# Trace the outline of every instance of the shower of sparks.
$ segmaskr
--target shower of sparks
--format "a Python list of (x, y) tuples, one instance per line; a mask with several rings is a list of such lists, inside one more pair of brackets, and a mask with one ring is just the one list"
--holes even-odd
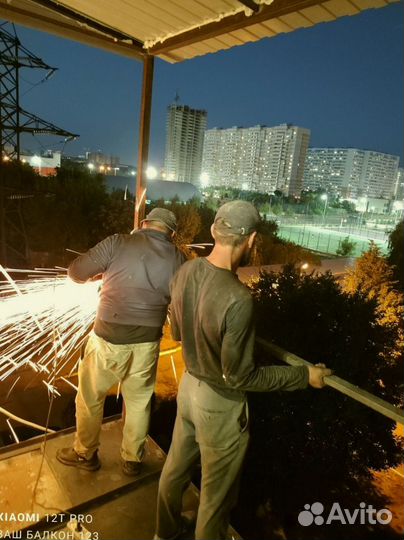
[(84, 284), (76, 284), (64, 275), (44, 273), (42, 277), (36, 276), (14, 281), (6, 270), (0, 266), (0, 276), (2, 273), (7, 281), (0, 281), (0, 382), (22, 368), (27, 368), (44, 375), (44, 383), (50, 392), (58, 393), (53, 383), (57, 375), (66, 375), (66, 369), (70, 373), (74, 371), (78, 362), (77, 353), (84, 343), (90, 327), (94, 319), (98, 298), (98, 290), (100, 282), (91, 282)]

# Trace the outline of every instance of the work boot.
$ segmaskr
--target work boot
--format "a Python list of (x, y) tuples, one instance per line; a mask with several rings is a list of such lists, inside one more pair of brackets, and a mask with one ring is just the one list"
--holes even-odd
[(152, 540), (179, 540), (187, 538), (191, 535), (193, 538), (193, 533), (195, 528), (197, 517), (197, 512), (192, 510), (186, 511), (181, 513), (181, 522), (179, 531), (173, 536), (169, 538), (162, 538), (155, 534)]
[(56, 454), (57, 460), (65, 465), (72, 466), (81, 469), (89, 471), (94, 471), (98, 470), (101, 466), (98, 456), (98, 451), (95, 451), (91, 458), (87, 459), (81, 456), (72, 448), (68, 447), (69, 448), (63, 448), (58, 450)]
[(125, 475), (130, 476), (136, 476), (140, 474), (142, 466), (142, 462), (132, 461), (127, 461), (122, 459), (122, 470)]

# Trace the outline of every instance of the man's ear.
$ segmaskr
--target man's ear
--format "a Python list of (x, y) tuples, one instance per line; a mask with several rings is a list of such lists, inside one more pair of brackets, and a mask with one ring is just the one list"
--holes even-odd
[(215, 239), (214, 228), (214, 224), (212, 224), (210, 228), (211, 235), (213, 239)]
[(250, 248), (254, 247), (253, 246), (256, 238), (257, 232), (255, 231), (249, 235), (248, 242), (248, 247)]

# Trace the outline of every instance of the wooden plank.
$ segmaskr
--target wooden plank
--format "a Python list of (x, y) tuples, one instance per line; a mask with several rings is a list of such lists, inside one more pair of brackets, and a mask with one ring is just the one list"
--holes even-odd
[(208, 53), (215, 53), (219, 51), (228, 49), (229, 47), (230, 46), (225, 43), (226, 42), (220, 41), (216, 38), (212, 38), (212, 39), (205, 40), (201, 43), (204, 44), (210, 48), (210, 52), (209, 50)]
[(339, 17), (358, 14), (360, 11), (357, 7), (348, 0), (329, 0), (323, 3), (323, 5), (325, 8), (337, 17)]
[[(180, 58), (179, 62), (180, 61), (190, 59), (194, 57), (200, 56), (200, 53), (196, 50), (194, 46), (186, 46), (188, 47), (183, 47), (179, 49), (175, 49), (175, 51), (172, 51), (176, 56)], [(172, 53), (170, 51), (168, 54)]]
[(227, 47), (231, 47), (241, 45), (243, 44), (243, 41), (242, 41), (232, 33), (227, 33), (229, 34), (224, 34), (220, 36), (220, 40), (224, 43), (225, 43)]
[(266, 37), (274, 37), (279, 33), (274, 30), (270, 26), (273, 21), (264, 21), (266, 22), (262, 22), (260, 25), (266, 32)]
[(261, 23), (257, 24), (246, 27), (247, 30), (252, 32), (261, 39), (273, 36), (274, 34), (273, 32), (268, 29)]
[(269, 21), (266, 21), (262, 24), (270, 30), (276, 35), (282, 33), (286, 33), (290, 32), (294, 30), (294, 28), (287, 24), (279, 18), (280, 19), (273, 19)]
[(302, 28), (306, 28), (312, 26), (313, 24), (311, 21), (298, 12), (295, 12), (290, 14), (280, 17), (280, 20), (288, 25), (294, 29)]
[[(326, 385), (331, 387), (343, 394), (357, 401), (387, 417), (401, 424), (404, 424), (404, 410), (399, 408), (347, 381), (335, 375), (323, 378)], [(277, 359), (282, 361), (292, 366), (297, 366), (302, 365), (313, 366), (313, 364), (261, 338), (255, 340), (268, 352)]]
[(359, 8), (362, 10), (368, 9), (385, 7), (388, 3), (384, 0), (353, 0), (354, 4)]
[(314, 6), (306, 8), (303, 10), (301, 10), (301, 13), (315, 24), (332, 21), (336, 19), (335, 15), (332, 14), (320, 5), (318, 6)]
[(245, 29), (241, 29), (236, 31), (232, 33), (233, 36), (239, 39), (244, 43), (246, 43), (256, 41), (260, 38), (253, 33), (249, 31), (249, 27)]

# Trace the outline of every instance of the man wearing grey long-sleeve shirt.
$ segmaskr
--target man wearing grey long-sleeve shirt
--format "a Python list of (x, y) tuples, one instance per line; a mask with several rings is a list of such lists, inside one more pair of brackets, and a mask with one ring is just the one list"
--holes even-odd
[(178, 393), (178, 409), (171, 447), (160, 478), (157, 515), (156, 539), (173, 539), (182, 533), (181, 515), (182, 495), (190, 481), (193, 467), (200, 457), (202, 467), (201, 494), (195, 534), (195, 540), (214, 540), (226, 538), (230, 512), (236, 501), (238, 481), (248, 442), (248, 409), (246, 391), (296, 390), (306, 388), (308, 384), (319, 388), (324, 385), (323, 377), (332, 373), (322, 365), (311, 368), (305, 366), (293, 367), (268, 366), (256, 368), (253, 357), (255, 334), (253, 318), (253, 300), (246, 287), (239, 282), (235, 273), (236, 269), (247, 262), (255, 240), (259, 216), (253, 205), (244, 201), (233, 201), (222, 206), (218, 211), (211, 229), (216, 244), (209, 257), (189, 261), (176, 273), (171, 285), (171, 321), (173, 338), (181, 341), (186, 368)]
[(77, 428), (73, 447), (58, 449), (57, 458), (62, 464), (90, 471), (96, 471), (101, 465), (98, 456), (99, 441), (105, 397), (111, 388), (120, 382), (126, 410), (121, 451), (122, 469), (125, 474), (134, 476), (140, 473), (150, 416), (151, 400), (155, 382), (160, 341), (170, 299), (169, 282), (185, 258), (171, 241), (177, 226), (175, 215), (166, 208), (154, 208), (142, 222), (142, 228), (130, 234), (117, 234), (108, 237), (72, 262), (68, 271), (70, 278), (79, 283), (83, 283), (102, 273), (102, 287), (94, 327), (87, 344), (84, 357), (79, 366), (79, 385), (76, 401), (76, 420)]

